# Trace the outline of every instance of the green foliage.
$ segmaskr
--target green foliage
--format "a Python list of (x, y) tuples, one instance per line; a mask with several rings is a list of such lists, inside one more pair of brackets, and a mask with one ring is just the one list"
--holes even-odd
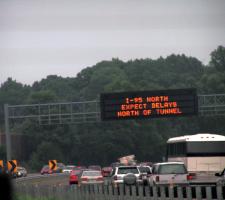
[[(88, 67), (84, 69), (74, 78), (64, 78), (54, 75), (49, 76), (39, 82), (35, 82), (32, 87), (26, 86), (9, 79), (0, 86), (0, 112), (1, 118), (0, 125), (3, 125), (3, 104), (7, 103), (11, 104), (40, 103), (75, 101), (98, 100), (100, 93), (107, 92), (130, 91), (151, 90), (185, 88), (197, 88), (199, 94), (221, 93), (225, 93), (225, 47), (219, 46), (216, 50), (211, 53), (211, 60), (209, 65), (205, 66), (196, 58), (173, 54), (165, 58), (161, 57), (155, 60), (149, 59), (132, 60), (124, 62), (116, 58), (109, 61), (103, 61), (92, 67)], [(55, 159), (61, 162), (76, 164), (80, 163), (85, 165), (94, 164), (98, 164), (107, 165), (112, 162), (117, 161), (118, 157), (128, 154), (135, 154), (138, 160), (143, 161), (157, 161), (162, 159), (166, 151), (166, 141), (170, 137), (201, 132), (210, 132), (223, 134), (225, 129), (224, 116), (218, 117), (195, 117), (154, 119), (141, 121), (137, 120), (104, 122), (100, 123), (69, 125), (47, 126), (40, 126), (31, 120), (26, 120), (19, 124), (14, 124), (13, 130), (29, 136), (28, 139), (26, 160), (33, 169), (40, 170), (41, 166), (47, 163), (49, 159)], [(0, 154), (4, 154), (4, 150), (0, 149)]]
[(210, 62), (211, 66), (217, 68), (215, 69), (219, 71), (217, 72), (221, 72), (224, 73), (225, 71), (225, 47), (221, 46), (218, 47), (218, 48), (211, 53), (211, 60)]
[(45, 164), (47, 164), (49, 160), (58, 160), (58, 161), (62, 160), (63, 156), (60, 149), (57, 144), (52, 143), (52, 142), (43, 141), (38, 147), (36, 152), (33, 153), (31, 157), (30, 164), (32, 168), (37, 169), (41, 169), (41, 167)]
[(40, 91), (31, 93), (29, 100), (28, 98), (28, 103), (33, 104), (46, 103), (55, 102), (56, 100), (56, 96), (54, 92), (49, 90), (42, 90), (44, 91)]

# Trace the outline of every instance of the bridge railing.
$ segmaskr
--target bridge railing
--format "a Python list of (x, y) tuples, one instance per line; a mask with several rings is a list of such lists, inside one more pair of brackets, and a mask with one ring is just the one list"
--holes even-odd
[(43, 185), (25, 185), (21, 184), (16, 186), (16, 190), (17, 194), (22, 196), (25, 199), (31, 197), (64, 200), (113, 200), (148, 200), (146, 199), (155, 200), (178, 199), (178, 200), (185, 199), (189, 200), (194, 199), (205, 199), (207, 200), (216, 199), (220, 200), (225, 199), (225, 186), (197, 186), (175, 187), (153, 187), (137, 185), (138, 186), (126, 186), (122, 185), (117, 187), (110, 185), (84, 185), (80, 186), (74, 185), (71, 186), (67, 185), (49, 186)]

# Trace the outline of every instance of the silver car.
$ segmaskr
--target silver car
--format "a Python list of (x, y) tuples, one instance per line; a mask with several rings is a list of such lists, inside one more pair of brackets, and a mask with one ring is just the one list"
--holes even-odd
[(149, 178), (149, 183), (151, 186), (158, 185), (188, 185), (191, 177), (189, 175), (185, 166), (184, 163), (180, 162), (165, 162), (163, 163), (158, 163), (154, 164), (152, 169), (152, 173)]
[(19, 177), (26, 177), (27, 175), (27, 170), (23, 167), (17, 167), (17, 169), (16, 176)]
[(225, 186), (225, 167), (224, 170), (220, 173), (216, 173), (215, 176), (220, 177), (216, 180), (216, 184), (219, 186)]

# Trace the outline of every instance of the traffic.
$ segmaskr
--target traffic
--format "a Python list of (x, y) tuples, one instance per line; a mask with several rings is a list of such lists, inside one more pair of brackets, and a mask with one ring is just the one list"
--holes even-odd
[[(163, 185), (176, 186), (199, 185), (225, 185), (225, 137), (223, 136), (212, 134), (195, 134), (197, 135), (182, 136), (168, 139), (167, 144), (167, 162), (160, 162), (156, 163), (148, 162), (139, 162), (135, 159), (135, 155), (129, 155), (118, 158), (117, 162), (113, 162), (109, 166), (93, 165), (86, 166), (69, 164), (69, 166), (55, 160), (49, 160), (48, 164), (44, 165), (38, 174), (51, 177), (52, 174), (63, 174), (68, 175), (69, 178), (65, 184), (73, 185), (94, 184), (105, 184), (117, 187), (122, 184), (129, 185), (140, 185), (159, 186)], [(9, 174), (13, 178), (36, 177), (28, 173), (26, 169), (21, 166), (17, 166), (17, 161), (13, 160), (8, 162), (5, 169), (1, 163), (1, 173)], [(216, 148), (204, 148), (204, 157), (202, 151), (202, 144), (210, 146), (216, 146)]]

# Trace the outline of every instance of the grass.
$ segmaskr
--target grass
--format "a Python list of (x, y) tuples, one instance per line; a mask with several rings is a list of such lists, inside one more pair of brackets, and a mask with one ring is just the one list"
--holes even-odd
[(54, 198), (42, 197), (34, 197), (23, 195), (18, 195), (13, 199), (16, 200), (58, 200)]

